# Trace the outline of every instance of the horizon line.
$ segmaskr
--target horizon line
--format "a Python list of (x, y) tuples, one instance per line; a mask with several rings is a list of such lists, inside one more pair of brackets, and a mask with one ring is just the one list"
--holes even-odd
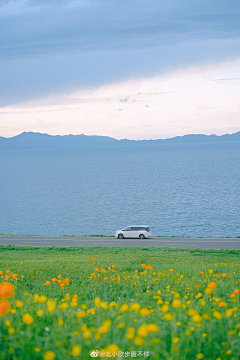
[(125, 138), (117, 139), (111, 136), (105, 135), (87, 135), (83, 133), (81, 134), (62, 134), (64, 135), (56, 134), (54, 135), (46, 133), (31, 131), (24, 131), (16, 135), (9, 137), (0, 136), (1, 138), (10, 139), (14, 138), (21, 135), (25, 133), (27, 134), (31, 133), (32, 134), (36, 134), (47, 135), (53, 137), (58, 136), (62, 137), (67, 136), (75, 136), (98, 137), (104, 137), (113, 139), (117, 141), (125, 140), (132, 141), (150, 141), (163, 140), (167, 140), (179, 137), (190, 136), (196, 136), (200, 135), (209, 137), (210, 136), (214, 136), (221, 137), (227, 135), (232, 135), (236, 134), (240, 132), (240, 129), (239, 131), (231, 133), (227, 133), (220, 135), (215, 134), (191, 133), (186, 134), (182, 135), (177, 135), (170, 137), (166, 138), (148, 139), (131, 139)]

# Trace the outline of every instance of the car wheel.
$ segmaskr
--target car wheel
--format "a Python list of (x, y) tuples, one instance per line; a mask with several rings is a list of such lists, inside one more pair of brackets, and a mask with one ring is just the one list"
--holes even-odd
[(144, 234), (140, 234), (139, 237), (140, 239), (144, 239), (145, 238)]
[(119, 239), (123, 239), (124, 238), (123, 234), (119, 234), (118, 237)]

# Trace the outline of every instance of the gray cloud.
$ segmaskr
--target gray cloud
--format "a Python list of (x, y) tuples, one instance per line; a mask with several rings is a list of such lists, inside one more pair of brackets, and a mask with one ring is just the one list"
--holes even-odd
[(183, 39), (198, 39), (221, 38), (227, 36), (240, 36), (239, 20), (240, 5), (238, 1), (231, 0), (227, 2), (210, 0), (194, 1), (186, 0), (180, 2), (176, 0), (168, 1), (150, 0), (114, 1), (100, 0), (96, 1), (44, 0), (14, 1), (9, 0), (2, 3), (1, 10), (1, 27), (0, 38), (1, 48), (0, 53), (1, 59), (31, 56), (41, 54), (48, 54), (65, 53), (81, 51), (124, 49), (140, 49), (152, 47), (161, 44), (168, 44), (177, 42)]
[(150, 76), (161, 73), (166, 70), (191, 64), (236, 57), (240, 55), (240, 28), (239, 24), (240, 4), (238, 0), (221, 1), (208, 0), (168, 0), (46, 0), (1, 0), (0, 5), (0, 68), (1, 86), (0, 90), (1, 106), (47, 95), (54, 92), (72, 91), (77, 88), (91, 87), (139, 76)]
[(240, 78), (222, 78), (218, 79), (211, 80), (214, 81), (229, 81), (236, 80), (240, 80)]

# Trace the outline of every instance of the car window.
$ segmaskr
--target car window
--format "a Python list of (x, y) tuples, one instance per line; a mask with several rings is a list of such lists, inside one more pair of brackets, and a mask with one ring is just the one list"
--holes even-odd
[(139, 228), (137, 227), (132, 227), (131, 230), (134, 231), (139, 230)]
[(131, 228), (129, 227), (124, 230), (126, 231), (131, 231)]

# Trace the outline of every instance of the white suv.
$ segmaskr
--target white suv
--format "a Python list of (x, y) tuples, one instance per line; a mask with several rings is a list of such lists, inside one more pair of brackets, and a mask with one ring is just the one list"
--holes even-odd
[(115, 237), (120, 239), (127, 238), (141, 238), (139, 239), (150, 238), (151, 236), (151, 232), (149, 226), (141, 225), (134, 225), (125, 228), (121, 230), (116, 231)]

